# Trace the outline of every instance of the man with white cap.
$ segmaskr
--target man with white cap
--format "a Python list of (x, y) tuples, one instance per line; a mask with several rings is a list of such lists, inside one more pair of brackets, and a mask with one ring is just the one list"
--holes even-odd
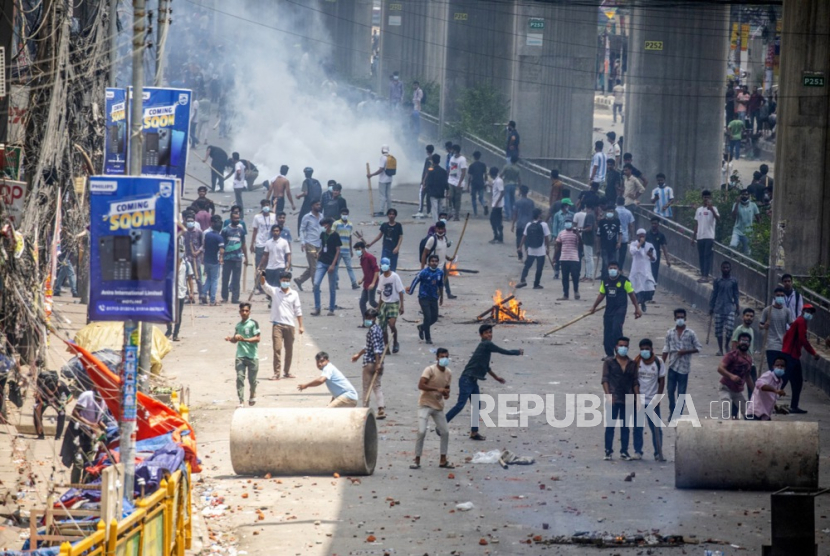
[(396, 161), (389, 153), (389, 149), (388, 145), (383, 145), (381, 149), (382, 155), (379, 162), (379, 168), (373, 173), (367, 174), (367, 178), (371, 179), (373, 177), (379, 175), (379, 191), (380, 203), (379, 210), (372, 215), (376, 217), (386, 215), (389, 208), (391, 208), (391, 197), (392, 177), (396, 172)]
[(646, 303), (652, 300), (655, 288), (655, 281), (653, 276), (651, 264), (656, 261), (656, 252), (654, 246), (650, 243), (646, 241), (646, 231), (643, 227), (636, 231), (637, 238), (629, 243), (629, 251), (632, 256), (632, 263), (629, 277), (636, 295), (637, 301), (640, 305), (643, 312), (646, 312)]

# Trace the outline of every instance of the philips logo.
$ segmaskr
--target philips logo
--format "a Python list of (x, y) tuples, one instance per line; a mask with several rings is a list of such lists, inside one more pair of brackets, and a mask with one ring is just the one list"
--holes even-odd
[(92, 179), (94, 180), (90, 180), (90, 193), (103, 193), (108, 194), (117, 192), (118, 183), (116, 181), (102, 180), (96, 180)]

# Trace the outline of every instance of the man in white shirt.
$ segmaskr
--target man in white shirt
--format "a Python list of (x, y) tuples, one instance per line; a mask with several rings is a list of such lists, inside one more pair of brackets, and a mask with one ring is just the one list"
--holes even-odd
[(665, 184), (665, 174), (659, 172), (656, 177), (658, 187), (654, 188), (652, 195), (652, 201), (654, 204), (654, 212), (658, 215), (665, 218), (671, 219), (673, 215), (672, 206), (674, 199), (673, 189)]
[(400, 348), (398, 341), (398, 331), (396, 327), (397, 317), (404, 314), (404, 297), (405, 289), (399, 275), (391, 270), (390, 260), (382, 257), (380, 267), (381, 273), (378, 279), (377, 288), (380, 295), (380, 303), (378, 309), (378, 325), (383, 329), (384, 343), (388, 345), (388, 334), (386, 329), (388, 325), (393, 335), (393, 344), (392, 353), (398, 353)]
[(240, 156), (238, 152), (232, 152), (233, 176), (233, 186), (236, 204), (244, 213), (242, 194), (242, 192), (246, 189), (247, 185), (245, 178), (245, 164), (240, 160)]
[(271, 236), (266, 242), (263, 247), (263, 255), (261, 260), (257, 267), (259, 271), (265, 270), (266, 282), (273, 287), (278, 287), (282, 272), (291, 268), (291, 247), (289, 242), (282, 237), (282, 229), (279, 224), (275, 224), (270, 227)]
[(616, 142), (616, 133), (613, 130), (605, 134), (608, 140), (608, 147), (605, 152), (607, 159), (614, 159), (616, 163), (619, 167), (621, 154), (621, 150), (619, 146)]
[(468, 167), (466, 158), (461, 155), (461, 146), (456, 143), (453, 147), (453, 155), (450, 160), (449, 173), (448, 181), (450, 185), (451, 205), (454, 215), (453, 220), (458, 221), (461, 207), (462, 195), (466, 182), (466, 176)]
[(414, 88), (412, 97), (413, 107), (414, 110), (420, 112), (422, 108), (421, 109), (421, 105), (423, 98), (424, 94), (422, 90), (418, 81), (413, 82), (413, 88)]
[(612, 108), (613, 112), (613, 123), (616, 124), (617, 120), (617, 114), (619, 111), (621, 123), (624, 123), (624, 113), (623, 109), (624, 103), (625, 90), (620, 80), (616, 80), (616, 84), (613, 88), (613, 95), (614, 99)]
[(325, 384), (333, 397), (327, 407), (330, 408), (345, 408), (356, 407), (358, 399), (356, 390), (347, 378), (330, 362), (328, 353), (322, 351), (315, 354), (315, 359), (317, 367), (321, 372), (320, 377), (308, 383), (299, 385), (298, 390), (303, 391), (307, 388), (313, 387)]
[[(652, 341), (648, 339), (642, 339), (639, 344), (640, 354), (635, 360), (638, 365), (638, 378), (640, 394), (640, 411), (647, 407), (655, 397), (659, 397), (653, 411), (659, 419), (661, 415), (659, 403), (664, 391), (667, 373), (667, 366), (660, 358), (656, 357)], [(665, 461), (662, 452), (662, 430), (651, 419), (647, 413), (642, 417), (647, 421), (652, 437), (655, 461)], [(633, 439), (635, 455), (633, 459), (643, 459), (643, 427), (640, 421), (635, 421)]]
[(489, 171), (492, 182), (490, 223), (493, 231), (494, 237), (489, 243), (493, 244), (498, 243), (503, 243), (503, 217), (502, 213), (504, 205), (504, 183), (501, 177), (499, 177), (499, 172), (498, 168), (494, 166)]
[[(266, 242), (271, 238), (271, 229), (273, 225), (277, 224), (277, 218), (271, 211), (271, 203), (267, 198), (260, 201), (261, 207), (261, 212), (254, 216), (252, 239), (250, 249), (250, 253), (254, 255), (254, 263), (257, 268), (260, 268)], [(257, 292), (263, 293), (262, 288), (257, 284)]]
[(271, 304), (270, 319), (272, 323), (273, 361), (273, 369), (274, 373), (271, 380), (280, 380), (282, 367), (281, 352), (284, 345), (285, 351), (284, 378), (296, 378), (289, 373), (292, 360), (295, 335), (295, 318), (297, 322), (299, 334), (304, 334), (301, 305), (298, 293), (290, 288), (292, 274), (284, 270), (279, 277), (279, 287), (274, 287), (267, 283), (265, 275), (261, 274), (260, 282), (267, 295), (271, 297)]
[(691, 240), (693, 245), (697, 241), (701, 277), (698, 282), (703, 283), (708, 281), (708, 277), (711, 270), (713, 255), (713, 248), (715, 240), (717, 222), (719, 221), (720, 216), (717, 209), (713, 204), (710, 191), (705, 189), (702, 193), (703, 202), (703, 206), (697, 208), (695, 215), (695, 227), (693, 236)]
[(389, 146), (383, 145), (381, 149), (382, 155), (379, 162), (379, 168), (373, 173), (367, 174), (367, 178), (371, 178), (379, 175), (379, 183), (378, 187), (380, 202), (379, 210), (372, 215), (376, 217), (381, 216), (385, 216), (391, 206), (391, 191), (393, 178), (387, 171), (387, 167), (389, 160)]
[(595, 152), (591, 160), (591, 166), (590, 181), (600, 183), (601, 187), (605, 185), (606, 173), (606, 156), (603, 152), (603, 141), (595, 141)]

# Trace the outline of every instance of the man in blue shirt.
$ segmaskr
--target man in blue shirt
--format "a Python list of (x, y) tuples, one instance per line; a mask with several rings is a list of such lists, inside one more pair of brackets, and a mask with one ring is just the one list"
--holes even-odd
[(356, 407), (357, 403), (357, 393), (355, 388), (345, 376), (330, 362), (328, 353), (321, 351), (315, 355), (316, 365), (321, 372), (321, 376), (314, 380), (305, 384), (298, 385), (299, 391), (325, 384), (333, 397), (327, 407), (330, 408), (345, 408)]
[(205, 282), (203, 294), (205, 298), (209, 300), (211, 306), (216, 306), (216, 296), (218, 288), (221, 271), (221, 264), (220, 262), (221, 252), (225, 245), (223, 236), (220, 233), (223, 227), (222, 223), (222, 219), (220, 215), (213, 215), (210, 220), (211, 226), (210, 230), (204, 235), (204, 258)]
[(438, 306), (443, 304), (443, 286), (444, 274), (442, 270), (438, 268), (439, 258), (438, 254), (433, 254), (428, 257), (428, 267), (421, 270), (416, 276), (408, 290), (409, 295), (414, 293), (415, 286), (419, 283), (419, 295), (418, 299), (424, 316), (423, 324), (417, 326), (419, 336), (427, 344), (432, 344), (430, 328), (438, 319)]
[(622, 238), (621, 244), (618, 250), (617, 260), (620, 270), (624, 269), (627, 254), (629, 247), (629, 242), (634, 235), (634, 216), (632, 212), (624, 206), (626, 198), (619, 196), (616, 201), (616, 211), (620, 224), (620, 231)]

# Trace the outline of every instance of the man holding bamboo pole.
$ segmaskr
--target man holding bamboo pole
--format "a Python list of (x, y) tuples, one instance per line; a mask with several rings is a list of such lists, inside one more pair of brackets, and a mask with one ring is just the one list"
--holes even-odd
[(629, 298), (635, 308), (635, 318), (640, 318), (641, 314), (636, 298), (633, 287), (627, 277), (620, 273), (619, 265), (615, 260), (608, 263), (607, 276), (603, 277), (598, 295), (591, 309), (591, 313), (595, 312), (598, 305), (605, 299), (606, 305), (603, 321), (604, 333), (603, 345), (607, 358), (614, 357), (617, 339), (623, 336), (623, 329)]

